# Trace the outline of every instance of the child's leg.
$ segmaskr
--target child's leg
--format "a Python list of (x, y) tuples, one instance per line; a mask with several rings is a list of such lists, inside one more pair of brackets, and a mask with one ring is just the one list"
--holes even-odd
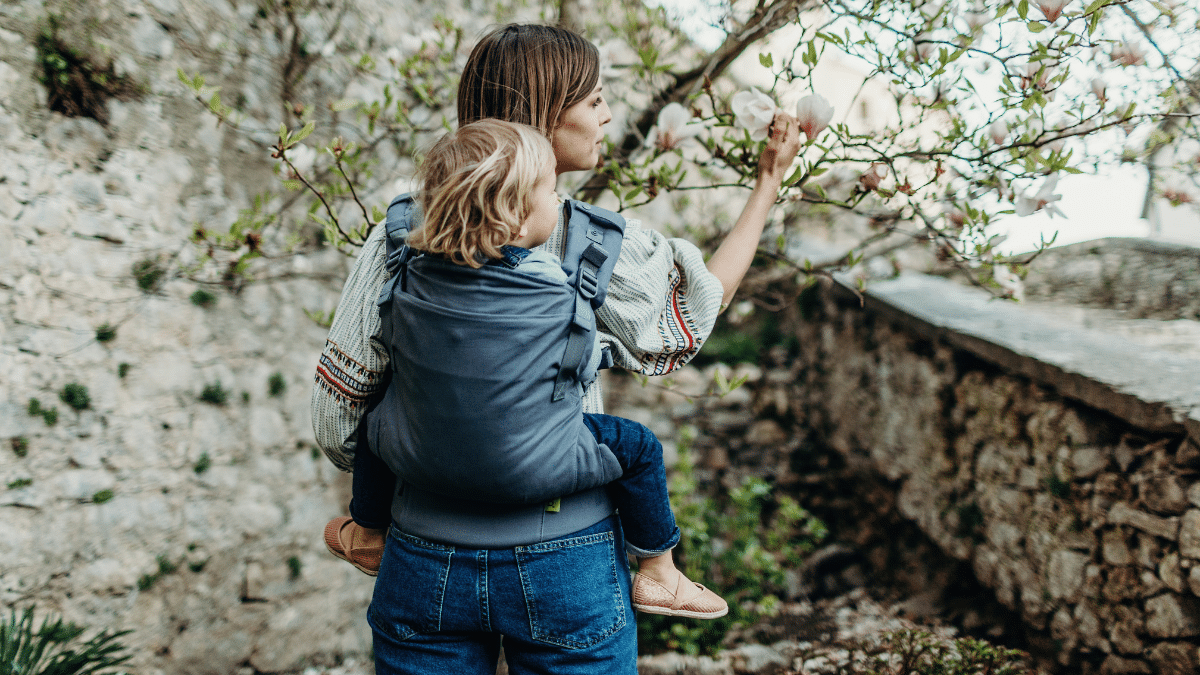
[(373, 576), (378, 572), (387, 531), (391, 519), (390, 508), (395, 489), (395, 477), (388, 466), (367, 448), (360, 435), (360, 441), (354, 460), (352, 483), (352, 500), (349, 507), (351, 518), (338, 517), (326, 524), (324, 535), (326, 546), (333, 555), (349, 562), (364, 573)]
[(670, 506), (662, 447), (655, 435), (645, 426), (627, 419), (607, 415), (585, 414), (583, 420), (599, 442), (610, 448), (624, 471), (622, 478), (609, 484), (609, 494), (618, 509), (628, 548), (638, 559), (638, 571), (633, 590), (635, 608), (646, 612), (694, 618), (717, 618), (727, 613), (729, 607), (719, 596), (690, 580), (675, 567), (670, 551), (679, 542), (680, 533)]
[(386, 530), (391, 521), (391, 506), (395, 491), (395, 477), (388, 466), (368, 448), (360, 445), (354, 456), (352, 480), (352, 500), (349, 506), (349, 512), (354, 521), (364, 528)]

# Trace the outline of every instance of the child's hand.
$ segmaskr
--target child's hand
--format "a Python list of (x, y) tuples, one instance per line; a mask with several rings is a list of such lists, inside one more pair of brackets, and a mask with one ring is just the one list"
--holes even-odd
[(801, 146), (799, 135), (799, 124), (796, 118), (783, 112), (777, 112), (768, 131), (768, 143), (759, 160), (759, 172), (758, 181), (763, 184), (767, 184), (777, 190), (781, 185)]

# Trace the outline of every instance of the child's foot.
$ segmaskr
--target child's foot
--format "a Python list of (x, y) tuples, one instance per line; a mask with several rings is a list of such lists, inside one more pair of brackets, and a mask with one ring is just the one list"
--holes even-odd
[(691, 582), (682, 572), (678, 572), (672, 588), (667, 584), (640, 572), (634, 576), (632, 596), (634, 609), (648, 613), (698, 619), (714, 619), (725, 615), (729, 611), (726, 601), (699, 583)]
[(330, 521), (325, 527), (324, 536), (326, 547), (333, 555), (348, 562), (361, 571), (370, 576), (377, 576), (381, 561), (386, 535), (386, 531), (361, 527), (349, 517), (338, 517)]

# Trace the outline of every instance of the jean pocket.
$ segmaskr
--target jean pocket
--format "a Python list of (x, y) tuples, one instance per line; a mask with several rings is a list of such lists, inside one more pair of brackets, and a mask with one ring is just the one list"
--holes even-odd
[(532, 639), (570, 649), (580, 649), (592, 646), (625, 627), (627, 621), (626, 604), (618, 574), (624, 573), (617, 559), (614, 533), (609, 531), (516, 548), (516, 557), (528, 612)]
[(440, 630), (442, 607), (454, 549), (392, 530), (387, 540), (367, 617), (371, 628), (399, 642), (419, 633), (428, 633)]

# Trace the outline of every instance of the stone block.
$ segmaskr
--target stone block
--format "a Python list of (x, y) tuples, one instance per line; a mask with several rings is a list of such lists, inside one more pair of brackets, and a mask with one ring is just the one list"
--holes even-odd
[(1194, 566), (1189, 570), (1187, 582), (1189, 588), (1194, 595), (1200, 596), (1200, 566)]
[(1168, 588), (1177, 593), (1183, 592), (1185, 588), (1186, 583), (1181, 570), (1179, 555), (1174, 551), (1163, 556), (1162, 560), (1159, 564), (1158, 569), (1158, 577)]
[(1145, 604), (1146, 614), (1146, 630), (1150, 636), (1158, 638), (1171, 638), (1192, 637), (1200, 635), (1200, 599), (1190, 596), (1178, 596), (1168, 593), (1148, 599)]
[(1181, 519), (1178, 539), (1179, 543), (1179, 551), (1181, 555), (1195, 559), (1200, 559), (1200, 509), (1191, 509), (1184, 514)]
[(1152, 512), (1167, 515), (1179, 515), (1188, 509), (1188, 500), (1182, 483), (1178, 476), (1168, 473), (1160, 472), (1145, 476), (1140, 485), (1138, 492), (1145, 507)]
[(1100, 675), (1148, 675), (1152, 672), (1149, 665), (1143, 661), (1120, 657), (1114, 654), (1110, 654), (1101, 665), (1100, 670)]
[(1053, 599), (1070, 599), (1074, 597), (1082, 586), (1084, 579), (1084, 568), (1091, 559), (1088, 555), (1072, 550), (1059, 550), (1051, 554), (1047, 574), (1047, 589)]
[(1132, 564), (1134, 560), (1133, 555), (1128, 545), (1126, 534), (1123, 528), (1118, 527), (1104, 532), (1102, 536), (1102, 553), (1104, 561), (1109, 564), (1121, 566)]
[(1098, 475), (1108, 467), (1110, 460), (1110, 454), (1108, 448), (1090, 446), (1078, 448), (1072, 453), (1071, 460), (1072, 475), (1078, 480), (1090, 479)]
[(1187, 491), (1187, 500), (1194, 506), (1200, 507), (1200, 481), (1190, 486)]
[(1151, 648), (1146, 656), (1157, 675), (1194, 675), (1197, 671), (1197, 649), (1195, 645), (1187, 643), (1160, 643)]
[(1166, 518), (1153, 515), (1133, 508), (1123, 502), (1118, 502), (1111, 507), (1108, 514), (1108, 520), (1110, 524), (1122, 524), (1129, 525), (1145, 532), (1173, 541), (1177, 539), (1180, 527), (1179, 517)]
[(1115, 567), (1108, 570), (1107, 578), (1102, 590), (1102, 597), (1111, 602), (1118, 602), (1135, 599), (1141, 596), (1141, 586), (1136, 568), (1130, 567)]

